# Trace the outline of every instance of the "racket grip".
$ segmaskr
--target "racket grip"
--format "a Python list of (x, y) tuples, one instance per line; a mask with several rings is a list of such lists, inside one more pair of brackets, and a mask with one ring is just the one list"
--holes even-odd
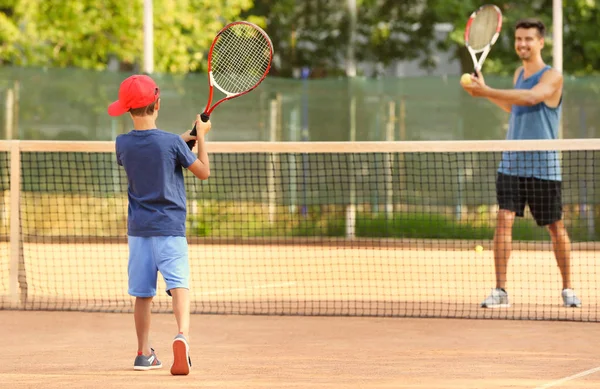
[[(205, 113), (202, 113), (201, 115), (201, 119), (203, 122), (207, 122), (209, 119), (210, 117), (211, 116)], [(187, 142), (187, 144), (191, 151), (195, 145), (196, 141), (196, 140), (191, 140)], [(195, 123), (194, 126), (190, 133), (190, 135), (194, 136), (197, 135), (196, 127)]]

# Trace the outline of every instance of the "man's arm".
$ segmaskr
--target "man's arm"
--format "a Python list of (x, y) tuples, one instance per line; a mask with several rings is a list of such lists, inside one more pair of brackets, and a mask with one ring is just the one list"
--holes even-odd
[(512, 104), (506, 102), (500, 99), (489, 97), (487, 97), (489, 101), (490, 101), (495, 104), (499, 107), (506, 112), (510, 113), (512, 109)]
[(549, 70), (543, 74), (538, 84), (533, 88), (528, 90), (524, 89), (516, 89), (512, 90), (498, 89), (491, 88), (484, 84), (480, 84), (476, 81), (469, 86), (465, 87), (473, 96), (485, 97), (491, 99), (497, 100), (505, 104), (524, 106), (532, 106), (545, 101), (552, 97), (562, 86), (563, 79), (561, 74), (554, 70)]
[[(462, 84), (463, 88), (470, 94), (473, 96), (477, 96), (472, 93), (472, 87), (477, 85), (482, 87), (486, 85), (483, 75), (480, 71), (477, 71), (477, 77), (472, 77), (472, 84), (468, 85)], [(506, 112), (510, 113), (512, 109), (512, 104), (501, 99), (496, 98), (492, 97), (487, 97), (488, 100), (496, 105)], [(521, 67), (515, 71), (513, 78), (513, 85), (515, 85), (520, 71)]]
[[(487, 97), (487, 99), (498, 106), (503, 110), (506, 112), (510, 113), (512, 109), (512, 104), (509, 103), (504, 101), (505, 100), (489, 97)], [(523, 67), (519, 67), (515, 72), (513, 76), (513, 86), (515, 85), (519, 75)]]

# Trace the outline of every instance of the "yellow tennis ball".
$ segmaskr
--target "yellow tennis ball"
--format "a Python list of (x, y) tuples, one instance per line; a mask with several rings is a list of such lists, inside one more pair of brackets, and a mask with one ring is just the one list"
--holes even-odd
[(468, 85), (472, 83), (471, 75), (467, 73), (466, 73), (462, 75), (460, 79), (460, 83), (464, 85)]
[(484, 248), (480, 245), (478, 245), (475, 247), (475, 251), (479, 253), (483, 252)]

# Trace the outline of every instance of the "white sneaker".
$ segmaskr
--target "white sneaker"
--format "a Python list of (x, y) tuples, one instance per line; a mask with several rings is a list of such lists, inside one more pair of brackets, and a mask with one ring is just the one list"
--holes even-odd
[(580, 308), (582, 304), (580, 300), (576, 295), (573, 289), (563, 289), (562, 293), (562, 297), (565, 308), (566, 307)]
[(494, 288), (491, 293), (481, 304), (481, 308), (505, 308), (510, 307), (510, 305), (507, 292), (499, 288)]

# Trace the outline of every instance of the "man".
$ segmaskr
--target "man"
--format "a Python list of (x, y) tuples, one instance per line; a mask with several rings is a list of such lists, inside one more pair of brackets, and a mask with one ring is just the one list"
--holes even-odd
[[(182, 169), (187, 168), (199, 179), (207, 179), (210, 174), (210, 166), (203, 136), (212, 128), (210, 122), (203, 123), (198, 114), (196, 121), (197, 137), (190, 135), (190, 130), (180, 136), (157, 129), (156, 122), (160, 108), (160, 92), (154, 81), (146, 75), (134, 75), (121, 82), (118, 99), (108, 107), (108, 113), (113, 116), (129, 113), (133, 123), (133, 130), (126, 134), (119, 135), (116, 140), (117, 163), (125, 168), (128, 180), (128, 194), (129, 294), (135, 297), (134, 318), (138, 343), (138, 352), (134, 364), (134, 370), (149, 370), (163, 367), (149, 343), (152, 298), (156, 295), (157, 271), (161, 272), (166, 283), (167, 294), (172, 296), (173, 309), (179, 332), (172, 343), (174, 358), (171, 368), (172, 375), (188, 375), (191, 365), (188, 342), (190, 318), (189, 273), (188, 250), (186, 236), (186, 195)], [(198, 158), (185, 144), (191, 140), (198, 140)]]
[[(494, 249), (496, 280), (496, 287), (480, 306), (487, 308), (510, 307), (506, 286), (507, 267), (512, 247), (512, 231), (515, 215), (522, 217), (526, 203), (539, 226), (546, 226), (551, 236), (554, 254), (562, 277), (562, 298), (565, 307), (581, 307), (581, 302), (571, 287), (570, 272), (570, 241), (562, 219), (561, 186), (561, 175), (558, 154), (553, 151), (533, 152), (504, 152), (498, 171), (496, 185), (497, 197), (500, 208), (497, 217), (497, 225), (494, 237)], [(523, 64), (514, 72), (514, 90), (493, 89), (487, 86), (481, 73), (471, 77), (471, 83), (463, 83), (463, 88), (472, 96), (485, 97), (507, 112), (511, 113), (507, 138), (511, 140), (534, 139), (557, 139), (561, 111), (563, 78), (559, 72), (544, 63), (541, 53), (544, 46), (545, 25), (540, 21), (535, 19), (525, 19), (518, 22), (515, 29), (515, 50)]]

